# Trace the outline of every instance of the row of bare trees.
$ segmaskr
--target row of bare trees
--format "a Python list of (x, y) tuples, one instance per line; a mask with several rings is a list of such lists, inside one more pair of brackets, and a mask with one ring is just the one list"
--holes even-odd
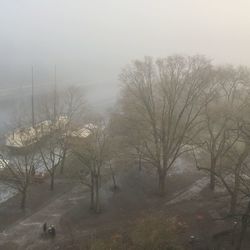
[[(242, 222), (239, 237), (235, 249), (239, 250), (246, 233), (249, 221), (250, 173), (250, 121), (249, 117), (250, 109), (250, 69), (243, 67), (235, 67), (227, 65), (215, 66), (203, 56), (186, 57), (182, 56), (172, 56), (155, 60), (148, 57), (141, 61), (135, 61), (124, 69), (121, 75), (122, 91), (118, 109), (112, 117), (116, 124), (116, 134), (124, 139), (123, 145), (128, 153), (137, 159), (139, 164), (139, 170), (143, 166), (150, 166), (154, 169), (158, 177), (158, 189), (160, 195), (164, 195), (170, 169), (175, 167), (175, 161), (185, 153), (192, 155), (197, 168), (208, 174), (210, 181), (210, 189), (214, 192), (218, 187), (228, 194), (229, 214), (240, 217)], [(242, 210), (240, 205), (247, 207)]]
[[(211, 191), (215, 191), (218, 187), (223, 187), (229, 198), (229, 213), (237, 216), (239, 203), (247, 197), (248, 204), (242, 217), (240, 237), (236, 249), (239, 250), (246, 231), (249, 214), (250, 176), (250, 70), (244, 67), (216, 66), (203, 56), (186, 57), (182, 56), (172, 56), (165, 58), (155, 59), (148, 57), (141, 61), (137, 60), (132, 63), (123, 70), (120, 77), (122, 83), (121, 94), (117, 107), (110, 117), (104, 119), (99, 116), (85, 117), (87, 111), (82, 109), (83, 105), (82, 97), (76, 89), (71, 88), (59, 98), (44, 96), (39, 102), (36, 120), (49, 121), (49, 133), (45, 132), (44, 136), (40, 136), (41, 130), (33, 127), (35, 135), (35, 143), (18, 149), (2, 146), (0, 150), (0, 157), (7, 170), (1, 172), (2, 179), (12, 185), (22, 194), (21, 207), (25, 209), (27, 191), (36, 173), (42, 166), (50, 177), (50, 189), (54, 190), (54, 180), (58, 167), (63, 174), (66, 160), (69, 155), (78, 159), (81, 165), (78, 175), (82, 184), (90, 188), (90, 208), (99, 213), (101, 209), (100, 199), (103, 176), (110, 170), (115, 189), (117, 185), (112, 164), (121, 156), (132, 157), (138, 161), (139, 171), (145, 166), (150, 166), (159, 179), (157, 185), (160, 196), (164, 196), (167, 187), (170, 169), (175, 168), (177, 159), (189, 153), (193, 158), (197, 168), (207, 173)], [(28, 136), (23, 133), (25, 142)]]
[(63, 174), (66, 161), (68, 157), (77, 158), (81, 163), (81, 167), (77, 175), (82, 183), (90, 188), (90, 206), (96, 213), (100, 212), (100, 198), (101, 178), (104, 167), (108, 166), (112, 171), (113, 180), (115, 180), (113, 168), (110, 163), (112, 154), (110, 130), (108, 128), (108, 122), (99, 115), (95, 115), (91, 113), (87, 115), (86, 106), (80, 90), (76, 88), (72, 87), (62, 94), (57, 93), (56, 104), (54, 95), (45, 95), (37, 100), (37, 110), (35, 118), (41, 122), (32, 127), (27, 127), (28, 122), (26, 120), (22, 128), (23, 117), (19, 118), (16, 128), (12, 132), (14, 137), (11, 141), (10, 145), (2, 145), (0, 152), (1, 161), (5, 168), (0, 172), (1, 180), (18, 190), (22, 197), (21, 208), (25, 209), (27, 193), (30, 186), (41, 173), (47, 175), (50, 179), (50, 190), (54, 191), (55, 177), (57, 173)]
[[(39, 102), (39, 109), (37, 119), (51, 121), (51, 131), (49, 135), (40, 140), (32, 150), (31, 159), (35, 160), (39, 157), (32, 157), (33, 153), (40, 155), (40, 162), (46, 169), (51, 179), (50, 187), (53, 191), (55, 171), (60, 162), (60, 172), (63, 173), (65, 161), (68, 153), (78, 158), (82, 164), (81, 181), (90, 187), (91, 206), (96, 212), (100, 211), (99, 193), (101, 182), (102, 170), (117, 158), (117, 151), (125, 152), (137, 158), (140, 170), (144, 165), (152, 167), (158, 177), (158, 189), (160, 195), (165, 195), (169, 171), (175, 167), (176, 160), (184, 154), (189, 153), (193, 155), (197, 167), (209, 174), (211, 191), (216, 189), (216, 182), (223, 186), (230, 196), (230, 212), (235, 213), (240, 198), (244, 195), (249, 195), (249, 174), (250, 124), (248, 116), (250, 110), (249, 101), (250, 73), (249, 69), (243, 67), (221, 66), (215, 66), (203, 56), (186, 57), (182, 56), (171, 56), (166, 58), (154, 59), (147, 57), (141, 61), (135, 61), (123, 70), (120, 77), (122, 82), (121, 97), (118, 103), (118, 107), (109, 121), (99, 118), (83, 119), (86, 113), (82, 108), (83, 104), (81, 95), (75, 89), (71, 88), (59, 98), (55, 98), (43, 97)], [(31, 163), (27, 173), (34, 173), (38, 164)], [(63, 113), (67, 120), (60, 127), (59, 115)], [(72, 131), (78, 131), (79, 135), (72, 136)], [(6, 162), (6, 166), (10, 165), (11, 161)], [(85, 126), (88, 122), (89, 126)]]
[[(21, 194), (21, 208), (25, 209), (28, 189), (33, 182), (44, 175), (48, 175), (50, 179), (50, 190), (54, 191), (54, 181), (57, 170), (60, 166), (60, 172), (63, 173), (65, 163), (69, 148), (69, 135), (74, 128), (80, 121), (84, 104), (81, 93), (76, 87), (72, 87), (61, 93), (60, 98), (58, 96), (56, 106), (57, 108), (55, 113), (54, 99), (49, 95), (42, 96), (40, 100), (38, 99), (36, 118), (39, 121), (34, 127), (27, 127), (28, 122), (21, 123), (26, 116), (21, 113), (16, 126), (11, 133), (6, 135), (6, 145), (1, 145), (0, 153), (2, 168), (1, 173), (1, 180), (15, 189)], [(11, 135), (13, 133), (13, 139)]]
[(166, 187), (168, 174), (171, 168), (174, 168), (176, 160), (185, 153), (193, 154), (198, 168), (208, 173), (210, 177), (210, 189), (214, 190), (217, 182), (224, 186), (230, 196), (230, 212), (235, 213), (239, 199), (243, 193), (249, 196), (249, 153), (250, 145), (249, 114), (250, 108), (249, 104), (250, 72), (248, 68), (227, 66), (215, 66), (203, 56), (186, 57), (182, 56), (171, 56), (166, 58), (154, 60), (148, 57), (141, 61), (135, 61), (124, 69), (121, 74), (122, 88), (118, 111), (114, 115), (113, 120), (118, 128), (116, 132), (125, 142), (128, 152), (138, 158), (140, 166), (142, 161), (154, 169), (158, 177), (158, 188), (160, 195), (164, 195)]

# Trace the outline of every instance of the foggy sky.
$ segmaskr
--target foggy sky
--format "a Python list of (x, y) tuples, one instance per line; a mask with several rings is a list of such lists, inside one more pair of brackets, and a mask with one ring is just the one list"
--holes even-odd
[(218, 63), (246, 64), (250, 66), (249, 46), (250, 42), (250, 0), (127, 0), (7, 0), (0, 0), (0, 86), (27, 85), (30, 81), (30, 67), (34, 64), (36, 84), (48, 84), (53, 82), (53, 73), (54, 65), (57, 65), (59, 81), (66, 84), (74, 84), (97, 85), (104, 91), (104, 95), (110, 94), (118, 83), (118, 75), (122, 67), (134, 59), (142, 58), (146, 55), (155, 56), (166, 56), (174, 53), (191, 54), (204, 54)]

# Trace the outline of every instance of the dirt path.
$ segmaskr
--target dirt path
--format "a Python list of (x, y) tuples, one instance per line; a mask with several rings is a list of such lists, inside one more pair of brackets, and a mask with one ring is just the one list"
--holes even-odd
[(40, 236), (42, 232), (42, 226), (44, 222), (54, 225), (56, 229), (58, 234), (60, 235), (60, 218), (70, 209), (75, 206), (78, 200), (86, 198), (86, 193), (84, 194), (83, 185), (78, 185), (70, 191), (58, 198), (42, 209), (31, 216), (19, 222), (15, 225), (4, 231), (0, 235), (0, 249), (13, 249), (11, 248), (7, 248), (11, 241), (11, 245), (15, 250), (24, 249), (33, 249), (40, 245), (44, 245), (48, 242)]

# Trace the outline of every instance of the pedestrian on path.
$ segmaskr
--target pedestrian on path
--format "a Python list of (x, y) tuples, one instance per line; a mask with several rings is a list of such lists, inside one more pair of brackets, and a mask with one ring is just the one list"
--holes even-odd
[(56, 234), (56, 231), (54, 225), (50, 225), (48, 229), (48, 231), (49, 235), (53, 237), (54, 238)]

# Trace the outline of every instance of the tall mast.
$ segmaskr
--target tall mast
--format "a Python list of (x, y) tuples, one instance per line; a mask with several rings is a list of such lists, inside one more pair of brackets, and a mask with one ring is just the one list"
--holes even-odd
[(33, 129), (35, 126), (35, 122), (34, 107), (34, 78), (33, 65), (31, 71), (32, 75), (32, 80), (31, 78), (32, 82), (32, 94), (31, 98), (32, 112), (32, 125)]
[(57, 112), (57, 108), (56, 110), (57, 106), (57, 71), (56, 66), (55, 64), (54, 71), (54, 103), (53, 101), (54, 105), (54, 120), (56, 120)]

